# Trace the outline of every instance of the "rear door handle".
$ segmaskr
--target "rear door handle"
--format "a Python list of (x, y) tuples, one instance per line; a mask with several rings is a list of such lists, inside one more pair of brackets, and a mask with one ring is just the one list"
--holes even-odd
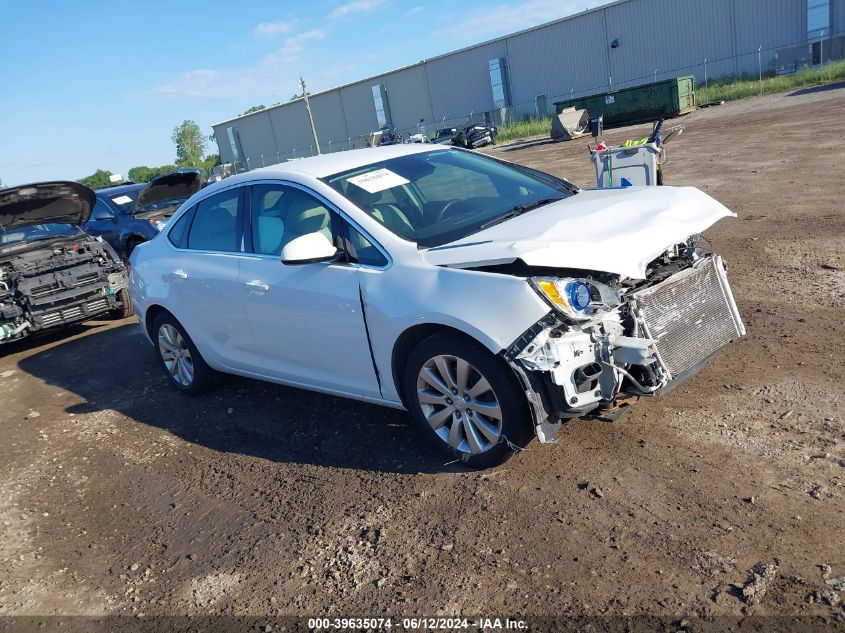
[(171, 277), (174, 279), (186, 279), (188, 278), (188, 274), (183, 270), (176, 270), (171, 273)]
[(245, 285), (252, 291), (261, 292), (263, 293), (266, 292), (270, 289), (268, 284), (260, 280), (252, 280), (245, 283)]

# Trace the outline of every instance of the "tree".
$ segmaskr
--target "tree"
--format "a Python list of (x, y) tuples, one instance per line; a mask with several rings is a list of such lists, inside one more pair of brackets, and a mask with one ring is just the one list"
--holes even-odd
[(139, 183), (147, 182), (160, 175), (175, 170), (176, 166), (171, 164), (157, 167), (138, 166), (130, 168), (128, 172), (128, 176), (131, 181)]
[(201, 167), (202, 159), (208, 141), (201, 131), (200, 127), (196, 122), (189, 120), (185, 120), (178, 126), (173, 129), (172, 140), (176, 146), (176, 165), (179, 167)]
[(239, 116), (242, 116), (250, 114), (259, 111), (263, 110), (267, 107), (264, 104), (260, 105), (253, 106), (249, 108)]
[(112, 184), (109, 178), (112, 174), (112, 172), (106, 170), (98, 169), (95, 173), (80, 179), (77, 182), (95, 190), (107, 187)]
[(207, 173), (214, 167), (221, 164), (221, 160), (219, 154), (210, 154), (205, 157), (201, 166), (203, 170)]

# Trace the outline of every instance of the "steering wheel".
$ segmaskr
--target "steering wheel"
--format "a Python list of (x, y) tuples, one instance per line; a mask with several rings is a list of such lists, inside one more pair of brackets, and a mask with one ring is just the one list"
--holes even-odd
[(456, 206), (466, 201), (457, 199), (449, 202), (441, 209), (436, 218), (436, 222), (440, 222), (450, 215), (456, 214)]

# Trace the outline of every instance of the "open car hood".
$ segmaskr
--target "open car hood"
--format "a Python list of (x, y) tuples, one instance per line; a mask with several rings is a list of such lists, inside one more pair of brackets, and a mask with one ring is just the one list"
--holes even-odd
[(78, 183), (67, 181), (53, 181), (28, 184), (0, 190), (0, 224), (5, 229), (51, 223), (79, 225), (85, 223), (90, 216), (95, 200), (95, 193), (87, 187)]
[(536, 209), (451, 243), (425, 250), (422, 255), (430, 264), (466, 268), (510, 263), (518, 259), (530, 266), (579, 269), (605, 272), (636, 279), (645, 279), (647, 265), (667, 249), (706, 229), (723, 217), (735, 217), (734, 213), (705, 193), (693, 187), (630, 187), (632, 188), (582, 191), (568, 198)]
[(159, 209), (147, 209), (153, 205), (170, 201), (179, 201), (179, 204), (201, 189), (204, 183), (202, 170), (197, 169), (179, 169), (158, 176), (150, 181), (146, 187), (139, 192), (133, 213)]

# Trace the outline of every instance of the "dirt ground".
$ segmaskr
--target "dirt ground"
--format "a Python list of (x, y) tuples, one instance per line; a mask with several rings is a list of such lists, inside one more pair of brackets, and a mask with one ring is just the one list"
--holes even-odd
[[(205, 614), (337, 616), (414, 615), (514, 616), (519, 615), (718, 617), (815, 615), (843, 627), (845, 594), (826, 581), (845, 574), (845, 432), (843, 417), (845, 337), (845, 85), (703, 109), (681, 120), (687, 131), (668, 146), (667, 183), (697, 185), (738, 213), (738, 219), (722, 221), (706, 234), (725, 259), (749, 336), (731, 345), (698, 375), (664, 398), (643, 399), (619, 422), (572, 421), (560, 433), (556, 447), (534, 443), (500, 470), (478, 474), (443, 463), (419, 444), (405, 413), (233, 377), (212, 393), (191, 400), (170, 389), (135, 321), (93, 323), (0, 350), (0, 615), (143, 615)], [(536, 142), (494, 149), (496, 154), (591, 186), (595, 179), (584, 139), (566, 143)], [(609, 132), (611, 142), (644, 134), (641, 126)]]

